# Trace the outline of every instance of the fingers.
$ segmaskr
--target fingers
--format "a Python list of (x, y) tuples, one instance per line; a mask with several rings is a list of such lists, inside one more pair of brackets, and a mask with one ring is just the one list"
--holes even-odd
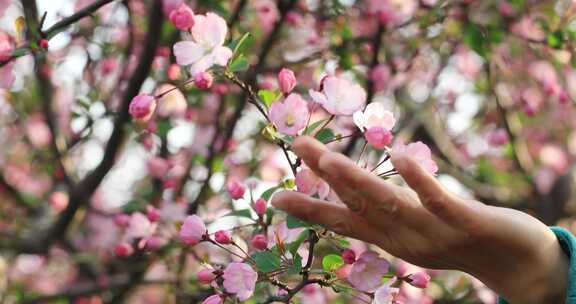
[(311, 137), (307, 136), (300, 136), (295, 139), (292, 145), (295, 153), (303, 159), (307, 166), (314, 171), (318, 172), (318, 161), (321, 156), (325, 153), (329, 151), (326, 146)]
[(320, 225), (339, 234), (366, 241), (375, 244), (381, 244), (378, 235), (383, 234), (374, 227), (365, 219), (346, 208), (335, 205), (321, 200), (315, 199), (307, 195), (301, 193), (290, 191), (286, 191), (275, 194), (273, 198), (272, 203), (275, 207), (303, 220)]
[(463, 228), (470, 227), (477, 218), (475, 209), (463, 200), (458, 198), (449, 192), (429, 173), (412, 158), (404, 155), (396, 155), (392, 154), (391, 160), (395, 168), (400, 174), (408, 185), (417, 193), (423, 206), (432, 213), (450, 225), (459, 228)]

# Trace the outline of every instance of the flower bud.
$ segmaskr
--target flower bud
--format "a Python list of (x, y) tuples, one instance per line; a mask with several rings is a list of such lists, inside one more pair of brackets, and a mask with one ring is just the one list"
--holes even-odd
[(344, 249), (341, 254), (341, 256), (343, 260), (346, 264), (353, 264), (356, 260), (356, 255), (354, 251), (350, 249)]
[(161, 216), (160, 211), (156, 208), (152, 206), (148, 206), (147, 209), (147, 213), (146, 215), (150, 222), (155, 222), (159, 220), (160, 220)]
[(254, 205), (254, 209), (256, 213), (260, 216), (263, 216), (266, 212), (267, 206), (267, 202), (263, 198), (259, 198), (255, 203)]
[(225, 244), (230, 244), (232, 241), (230, 233), (226, 231), (222, 230), (215, 232), (215, 239), (217, 243), (227, 245)]
[(195, 245), (204, 239), (207, 232), (206, 226), (200, 217), (196, 215), (187, 216), (183, 224), (180, 229), (179, 234), (179, 238), (187, 245), (191, 246)]
[(251, 241), (251, 245), (256, 249), (261, 250), (265, 250), (267, 247), (267, 242), (266, 237), (262, 234), (258, 234), (254, 236)]
[(114, 224), (120, 227), (124, 228), (128, 226), (130, 220), (130, 216), (126, 214), (122, 213), (119, 213), (114, 216)]
[(196, 276), (198, 281), (203, 284), (209, 285), (216, 277), (215, 273), (214, 275), (214, 270), (209, 268), (204, 268), (198, 272)]
[(289, 69), (283, 68), (282, 68), (278, 75), (278, 81), (281, 92), (285, 94), (289, 94), (294, 88), (296, 85), (296, 79), (293, 71)]
[(235, 200), (239, 199), (243, 197), (246, 189), (245, 188), (240, 182), (236, 181), (232, 181), (227, 184), (227, 191), (231, 198)]
[(213, 75), (208, 72), (200, 72), (202, 73), (197, 73), (194, 77), (194, 82), (196, 86), (200, 89), (207, 89), (211, 87), (213, 82)]
[(141, 94), (133, 98), (130, 104), (129, 109), (129, 113), (134, 119), (142, 121), (146, 121), (150, 119), (156, 108), (156, 101), (154, 96), (149, 95), (145, 94)]
[(170, 21), (180, 30), (188, 30), (193, 27), (195, 22), (194, 17), (194, 13), (191, 8), (184, 4), (176, 9), (172, 10), (169, 16)]
[(488, 143), (493, 146), (500, 146), (504, 145), (509, 142), (508, 141), (508, 135), (505, 129), (497, 129), (488, 135)]
[(45, 50), (48, 50), (49, 46), (49, 41), (46, 39), (41, 39), (39, 42), (39, 47)]
[(368, 143), (375, 148), (381, 149), (388, 145), (392, 142), (393, 137), (391, 132), (381, 127), (372, 127), (365, 132), (365, 137)]
[(417, 272), (407, 276), (405, 279), (406, 282), (415, 287), (420, 288), (426, 288), (430, 282), (431, 278), (426, 272)]
[(124, 242), (122, 243), (116, 244), (114, 248), (115, 255), (119, 257), (127, 257), (131, 256), (134, 252), (134, 250), (132, 246), (129, 244)]

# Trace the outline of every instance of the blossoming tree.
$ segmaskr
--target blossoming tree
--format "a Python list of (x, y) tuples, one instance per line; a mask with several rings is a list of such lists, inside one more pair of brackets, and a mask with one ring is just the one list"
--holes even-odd
[(529, 212), (551, 225), (560, 221), (569, 225), (574, 205), (571, 161), (576, 155), (575, 113), (576, 77), (574, 51), (576, 6), (572, 1), (480, 0), (236, 0), (104, 0), (34, 1), (0, 0), (0, 141), (4, 146), (0, 153), (0, 299), (9, 303), (120, 303), (125, 302), (188, 303), (494, 303), (495, 295), (475, 279), (462, 273), (419, 268), (373, 246), (288, 215), (271, 206), (270, 201), (279, 191), (294, 191), (341, 206), (337, 192), (293, 153), (292, 143), (300, 136), (314, 137), (329, 149), (350, 156), (358, 167), (390, 183), (403, 184), (389, 158), (407, 153), (431, 174), (463, 196), (478, 198), (487, 204), (511, 207)]

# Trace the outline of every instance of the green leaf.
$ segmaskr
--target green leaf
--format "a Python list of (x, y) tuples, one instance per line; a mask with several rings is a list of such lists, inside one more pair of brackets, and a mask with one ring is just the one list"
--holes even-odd
[(252, 219), (252, 214), (250, 209), (241, 209), (239, 210), (235, 210), (231, 212), (224, 215), (223, 216), (223, 217), (234, 216), (248, 218)]
[(473, 23), (469, 23), (464, 26), (463, 32), (464, 36), (463, 39), (464, 43), (481, 56), (484, 57), (487, 55), (488, 51), (487, 40), (482, 31), (481, 27)]
[(301, 272), (302, 268), (302, 257), (298, 254), (296, 254), (293, 259), (292, 261), (293, 263), (288, 269), (288, 274), (293, 275), (298, 274)]
[(266, 190), (261, 196), (264, 200), (269, 201), (271, 197), (277, 190), (281, 188), (280, 186), (275, 186)]
[(323, 119), (315, 122), (308, 126), (304, 132), (305, 135), (311, 134), (314, 131), (320, 126), (324, 123), (330, 119), (328, 117), (327, 119)]
[(234, 41), (229, 44), (229, 48), (233, 50), (233, 58), (242, 53), (252, 41), (253, 40), (251, 34), (247, 31), (242, 37), (237, 40)]
[(172, 126), (169, 120), (165, 119), (166, 120), (160, 120), (157, 124), (157, 128), (158, 132), (157, 132), (160, 137), (165, 138), (172, 127)]
[(256, 263), (258, 270), (264, 272), (271, 272), (276, 270), (281, 267), (281, 262), (279, 256), (270, 251), (260, 251), (252, 255), (252, 256)]
[(290, 253), (294, 256), (301, 245), (307, 238), (309, 233), (308, 230), (306, 230), (301, 232), (296, 240), (287, 244), (286, 243), (286, 247)]
[(344, 265), (344, 262), (340, 255), (332, 254), (330, 254), (323, 257), (322, 263), (323, 269), (328, 272), (332, 272)]
[(266, 90), (258, 90), (258, 95), (267, 107), (269, 107), (282, 96), (282, 93), (278, 91)]
[(241, 54), (231, 62), (228, 67), (229, 71), (234, 72), (245, 71), (249, 68), (249, 64), (247, 58), (242, 54)]
[(333, 131), (333, 130), (326, 128), (327, 129), (323, 129), (315, 135), (316, 139), (323, 143), (326, 143), (334, 139), (335, 138), (335, 134)]
[(299, 219), (290, 215), (288, 215), (287, 218), (287, 227), (291, 229), (296, 228), (304, 227), (308, 227), (311, 225), (307, 223), (306, 222)]

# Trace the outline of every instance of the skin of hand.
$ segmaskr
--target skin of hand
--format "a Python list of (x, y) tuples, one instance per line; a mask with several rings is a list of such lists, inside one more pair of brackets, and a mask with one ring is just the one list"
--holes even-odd
[(366, 170), (358, 167), (344, 155), (330, 151), (321, 143), (310, 137), (299, 137), (293, 143), (294, 152), (319, 176), (327, 181), (345, 205), (319, 200), (298, 192), (286, 191), (276, 194), (272, 202), (274, 206), (304, 220), (321, 225), (337, 233), (374, 244), (395, 256), (422, 267), (433, 269), (452, 269), (466, 272), (479, 279), (510, 303), (563, 303), (566, 293), (569, 263), (554, 234), (546, 225), (528, 214), (512, 209), (489, 206), (473, 200), (461, 199), (448, 191), (413, 159), (404, 155), (392, 155), (391, 161), (410, 189), (387, 182)]

